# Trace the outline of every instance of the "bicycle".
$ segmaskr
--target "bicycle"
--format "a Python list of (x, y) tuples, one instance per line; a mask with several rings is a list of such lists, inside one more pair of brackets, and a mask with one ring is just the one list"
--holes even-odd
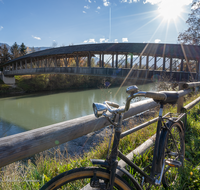
[[(93, 103), (93, 107), (94, 113), (97, 118), (103, 116), (107, 118), (114, 128), (114, 138), (111, 153), (109, 153), (111, 142), (111, 138), (110, 138), (107, 158), (105, 160), (95, 159), (91, 159), (92, 165), (97, 165), (100, 167), (86, 167), (73, 169), (65, 172), (55, 177), (44, 185), (40, 190), (57, 189), (61, 187), (65, 189), (80, 189), (79, 185), (84, 183), (89, 184), (81, 189), (92, 189), (111, 190), (115, 189), (126, 190), (130, 190), (135, 189), (140, 190), (144, 188), (150, 189), (152, 185), (159, 185), (163, 184), (164, 188), (170, 186), (177, 178), (180, 168), (183, 166), (185, 150), (184, 131), (184, 126), (181, 120), (185, 115), (185, 113), (179, 114), (177, 118), (172, 116), (175, 114), (169, 113), (162, 117), (163, 111), (163, 105), (167, 103), (172, 104), (176, 103), (178, 99), (178, 93), (174, 91), (152, 92), (145, 92), (141, 91), (134, 85), (127, 88), (126, 91), (129, 95), (127, 98), (125, 106), (120, 108), (118, 104), (112, 102), (106, 101), (102, 104), (98, 103)], [(142, 96), (150, 98), (160, 104), (160, 110), (157, 125), (156, 138), (154, 148), (153, 159), (152, 164), (142, 169), (141, 169), (118, 150), (118, 146), (120, 141), (121, 129), (124, 112), (129, 110), (131, 100), (137, 96)], [(128, 171), (118, 165), (117, 156), (123, 160), (132, 168), (143, 176), (140, 184)], [(116, 170), (120, 170), (132, 182), (129, 184), (122, 178), (116, 174)], [(150, 175), (146, 174), (147, 169), (150, 173)], [(108, 110), (111, 114), (110, 115), (106, 114)], [(118, 122), (114, 121), (118, 118)]]

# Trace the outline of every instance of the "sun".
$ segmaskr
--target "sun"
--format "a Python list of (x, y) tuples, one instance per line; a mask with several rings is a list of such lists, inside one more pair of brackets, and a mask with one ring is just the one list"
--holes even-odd
[(174, 2), (176, 2), (175, 0), (171, 1), (173, 0), (169, 0), (167, 1), (163, 1), (159, 6), (158, 10), (160, 15), (166, 20), (171, 20), (171, 19), (175, 20), (181, 15), (182, 11), (183, 13), (182, 6), (180, 6), (180, 4)]

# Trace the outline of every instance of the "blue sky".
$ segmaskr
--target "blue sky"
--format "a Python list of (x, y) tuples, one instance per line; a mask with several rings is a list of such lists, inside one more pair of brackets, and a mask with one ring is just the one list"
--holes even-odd
[(177, 38), (179, 33), (187, 29), (186, 21), (191, 10), (191, 4), (192, 0), (108, 0), (0, 0), (0, 43), (5, 43), (12, 45), (15, 41), (20, 45), (23, 41), (27, 47), (50, 47), (55, 42), (58, 46), (74, 44), (100, 43), (109, 42), (122, 42), (141, 43), (146, 42), (173, 43), (177, 43)]

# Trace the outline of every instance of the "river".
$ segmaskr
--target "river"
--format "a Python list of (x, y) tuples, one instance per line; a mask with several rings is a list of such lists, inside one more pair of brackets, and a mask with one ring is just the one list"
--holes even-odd
[[(127, 87), (122, 87), (119, 91), (117, 86), (117, 88), (109, 88), (86, 90), (82, 91), (66, 92), (42, 93), (27, 95), (3, 98), (0, 99), (0, 137), (4, 137), (29, 130), (41, 127), (60, 122), (72, 119), (91, 114), (93, 113), (92, 106), (92, 102), (98, 102), (102, 103), (106, 100), (112, 101), (117, 103), (120, 105), (124, 105), (127, 95), (125, 91)], [(146, 91), (155, 89), (155, 84), (151, 83), (143, 85), (138, 85), (139, 89)]]

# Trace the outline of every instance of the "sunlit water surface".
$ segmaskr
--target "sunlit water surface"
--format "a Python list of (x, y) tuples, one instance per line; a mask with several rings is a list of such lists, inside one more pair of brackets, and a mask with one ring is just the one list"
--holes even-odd
[[(37, 128), (64, 121), (72, 119), (91, 114), (93, 113), (92, 106), (92, 102), (98, 102), (102, 103), (106, 100), (112, 101), (117, 103), (120, 105), (124, 105), (127, 96), (126, 91), (126, 87), (122, 87), (115, 97), (114, 96), (119, 88), (98, 89), (86, 90), (82, 91), (68, 92), (63, 92), (44, 94), (38, 94), (18, 96), (14, 97), (2, 98), (0, 100), (0, 137), (2, 137)], [(150, 90), (155, 90), (155, 84), (151, 83), (150, 84), (138, 85), (139, 89), (147, 91)]]

